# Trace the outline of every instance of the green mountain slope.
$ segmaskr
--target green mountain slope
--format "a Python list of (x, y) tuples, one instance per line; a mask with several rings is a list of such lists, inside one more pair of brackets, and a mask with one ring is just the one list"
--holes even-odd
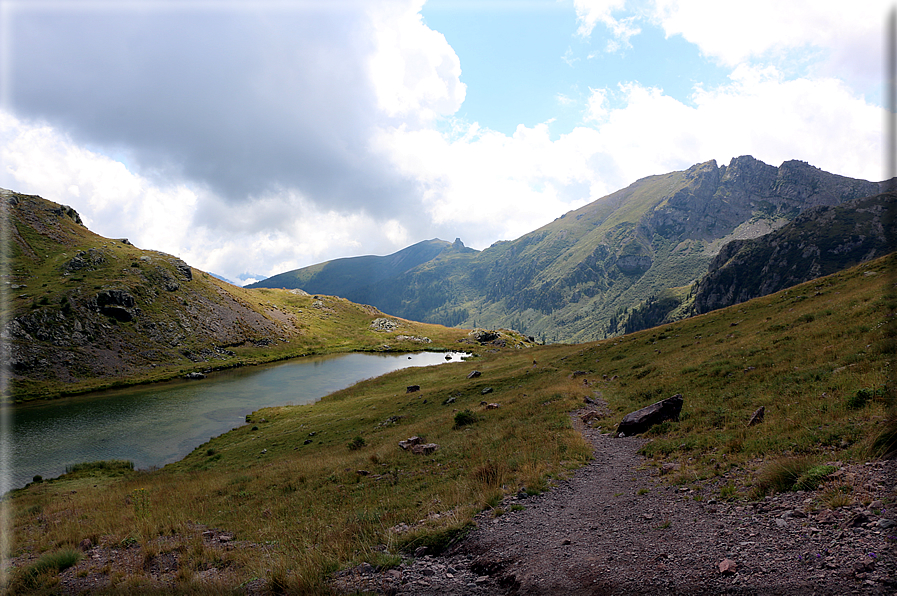
[[(7, 240), (2, 254), (3, 280), (2, 338), (10, 366), (10, 393), (17, 400), (80, 392), (113, 385), (160, 380), (192, 372), (251, 364), (308, 354), (360, 350), (417, 350), (427, 347), (454, 348), (459, 340), (468, 338), (465, 331), (393, 318), (397, 326), (383, 332), (371, 323), (385, 316), (380, 310), (331, 296), (311, 296), (301, 291), (239, 288), (193, 268), (173, 255), (136, 248), (124, 239), (107, 239), (87, 230), (74, 210), (37, 197), (0, 190)], [(432, 344), (413, 340), (426, 336)]]
[(300, 288), (310, 293), (325, 293), (342, 296), (357, 302), (357, 297), (363, 295), (367, 287), (380, 281), (391, 278), (430, 260), (452, 247), (451, 243), (437, 239), (434, 239), (418, 243), (388, 256), (365, 256), (337, 259), (312, 266), (275, 275), (246, 287), (255, 288)]
[(619, 313), (670, 288), (688, 286), (706, 273), (708, 265), (724, 244), (732, 240), (758, 237), (778, 228), (808, 208), (833, 205), (878, 193), (880, 184), (833, 175), (800, 161), (789, 161), (776, 168), (745, 155), (722, 167), (713, 160), (682, 171), (648, 177), (570, 213), (514, 241), (500, 242), (480, 252), (457, 254), (447, 251), (418, 266), (369, 286), (362, 301), (412, 319), (450, 325), (511, 327), (549, 341), (586, 341), (605, 337)]

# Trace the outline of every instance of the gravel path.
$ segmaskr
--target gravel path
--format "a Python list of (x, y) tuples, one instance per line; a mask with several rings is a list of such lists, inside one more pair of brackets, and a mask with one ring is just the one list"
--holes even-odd
[[(594, 447), (594, 460), (552, 490), (532, 498), (520, 495), (506, 499), (502, 506), (506, 512), (515, 504), (525, 508), (495, 517), (488, 511), (478, 517), (476, 530), (442, 557), (418, 556), (387, 572), (377, 572), (367, 564), (339, 574), (334, 583), (344, 591), (367, 590), (379, 593), (451, 596), (465, 594), (783, 594), (897, 594), (895, 551), (897, 544), (897, 461), (840, 466), (839, 474), (854, 486), (854, 495), (866, 503), (830, 510), (820, 506), (819, 494), (801, 492), (776, 495), (757, 502), (717, 502), (709, 496), (720, 492), (703, 491), (704, 500), (695, 500), (693, 489), (661, 483), (656, 471), (641, 466), (644, 461), (636, 452), (644, 441), (636, 437), (618, 438), (591, 428), (580, 429)], [(734, 569), (720, 570), (724, 559), (734, 563)]]

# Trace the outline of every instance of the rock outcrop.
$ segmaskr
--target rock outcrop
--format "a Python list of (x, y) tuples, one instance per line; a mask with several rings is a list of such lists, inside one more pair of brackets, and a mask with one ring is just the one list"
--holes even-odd
[(756, 239), (732, 241), (724, 246), (710, 264), (708, 273), (700, 280), (694, 292), (694, 312), (699, 314), (773, 293), (809, 280), (828, 275), (895, 250), (893, 223), (897, 202), (897, 193), (886, 193), (852, 200), (838, 206), (821, 206), (802, 213), (791, 222), (777, 231)]

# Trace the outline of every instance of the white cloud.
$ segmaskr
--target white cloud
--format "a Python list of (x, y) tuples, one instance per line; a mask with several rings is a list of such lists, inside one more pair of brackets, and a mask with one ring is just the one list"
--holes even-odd
[(640, 17), (636, 15), (620, 18), (615, 17), (613, 13), (622, 11), (627, 4), (626, 0), (573, 0), (579, 26), (576, 33), (584, 37), (589, 37), (598, 23), (605, 25), (610, 32), (612, 37), (608, 41), (607, 50), (612, 52), (621, 47), (629, 46), (629, 39), (633, 36), (639, 34), (642, 30), (635, 24)]
[(466, 86), (460, 82), (461, 68), (459, 59), (442, 34), (425, 26), (419, 12), (425, 0), (417, 0), (395, 5), (388, 4), (372, 5), (370, 12), (374, 31), (373, 42), (375, 49), (369, 60), (370, 77), (375, 89), (380, 108), (388, 115), (429, 125), (436, 117), (454, 114), (465, 98)]
[(605, 89), (595, 89), (589, 88), (590, 94), (587, 103), (587, 109), (583, 120), (587, 122), (592, 121), (601, 122), (605, 120), (609, 112), (606, 106), (607, 102), (607, 93)]
[[(838, 12), (808, 8), (803, 22), (790, 4), (754, 3), (758, 17), (731, 3), (655, 2), (654, 17), (670, 35), (681, 35), (732, 70), (728, 83), (717, 87), (697, 87), (688, 104), (634, 81), (590, 87), (582, 124), (558, 137), (550, 121), (506, 135), (462, 119), (438, 120), (457, 113), (465, 97), (460, 61), (442, 35), (424, 26), (419, 13), (422, 0), (397, 0), (364, 6), (343, 23), (332, 14), (314, 17), (321, 26), (333, 26), (347, 45), (330, 39), (315, 49), (311, 35), (327, 36), (306, 23), (301, 30), (309, 35), (286, 61), (249, 77), (261, 84), (239, 93), (233, 106), (209, 100), (228, 80), (210, 79), (203, 110), (220, 110), (207, 129), (190, 122), (192, 112), (180, 115), (191, 152), (192, 171), (168, 169), (168, 161), (140, 161), (157, 150), (175, 162), (150, 125), (140, 126), (153, 137), (148, 149), (121, 162), (111, 157), (117, 144), (104, 136), (89, 144), (56, 121), (53, 126), (0, 113), (0, 185), (75, 206), (92, 230), (109, 237), (128, 237), (138, 246), (177, 254), (195, 266), (236, 281), (248, 274), (269, 275), (320, 261), (358, 254), (386, 254), (428, 237), (460, 238), (476, 249), (529, 232), (564, 213), (650, 175), (683, 168), (713, 158), (722, 163), (746, 153), (773, 165), (799, 158), (836, 174), (881, 180), (883, 113), (846, 82), (827, 73), (837, 60), (858, 62), (846, 48), (859, 48), (858, 57), (870, 52), (859, 34), (872, 35), (870, 26), (847, 14), (842, 31), (832, 25)], [(647, 16), (628, 11), (624, 0), (575, 1), (581, 36), (603, 24), (618, 43), (625, 43)], [(785, 71), (773, 57), (781, 50), (805, 48), (810, 44), (825, 44), (826, 62), (801, 74)], [(240, 167), (218, 180), (240, 179), (248, 191), (228, 197), (209, 181), (234, 164)], [(275, 26), (259, 51), (270, 58), (284, 48), (285, 27)], [(789, 38), (779, 22), (766, 23), (775, 12), (794, 30)], [(556, 104), (566, 106), (572, 98), (557, 92)], [(756, 27), (756, 39), (741, 34), (741, 28)], [(215, 123), (223, 121), (228, 129), (219, 135)]]
[(794, 0), (787, 2), (776, 0), (758, 0), (731, 2), (721, 2), (713, 0), (655, 0), (654, 18), (660, 22), (667, 35), (681, 35), (687, 40), (697, 45), (704, 54), (715, 58), (731, 67), (754, 58), (774, 58), (774, 53), (804, 47), (831, 48), (842, 47), (846, 39), (864, 40), (880, 49), (867, 54), (867, 58), (880, 54), (884, 17), (890, 4), (887, 0), (860, 0), (849, 2), (838, 0)]
[(591, 89), (586, 120), (590, 122), (552, 141), (546, 123), (530, 128), (522, 126), (509, 136), (471, 124), (465, 127), (456, 121), (454, 134), (444, 135), (431, 130), (413, 131), (401, 127), (382, 130), (376, 145), (404, 174), (418, 181), (430, 216), (436, 222), (455, 225), (469, 235), (468, 244), (482, 249), (494, 238), (513, 239), (540, 226), (564, 212), (623, 187), (644, 176), (676, 170), (714, 158), (721, 164), (748, 153), (772, 165), (796, 158), (837, 174), (873, 180), (883, 180), (881, 162), (883, 113), (835, 78), (786, 80), (774, 67), (739, 67), (727, 84), (715, 89), (696, 89), (691, 106), (664, 94), (662, 90), (633, 83), (621, 84), (615, 92), (621, 107), (609, 108), (606, 89)]
[(170, 252), (178, 250), (191, 218), (197, 195), (183, 185), (173, 185), (162, 188), (154, 186), (147, 180), (128, 171), (124, 165), (104, 155), (85, 149), (47, 125), (25, 123), (4, 112), (0, 112), (0, 137), (5, 141), (0, 147), (0, 163), (5, 164), (0, 176), (0, 185), (21, 192), (39, 194), (53, 201), (71, 205), (78, 210), (86, 224), (95, 232), (108, 237), (128, 237), (134, 244)]

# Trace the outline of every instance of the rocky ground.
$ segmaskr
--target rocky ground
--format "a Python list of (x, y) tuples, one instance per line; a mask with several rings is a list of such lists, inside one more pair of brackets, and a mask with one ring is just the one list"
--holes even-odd
[(464, 541), (441, 556), (418, 555), (395, 569), (378, 572), (367, 564), (338, 574), (333, 582), (343, 592), (368, 591), (385, 594), (450, 595), (537, 594), (897, 594), (895, 551), (897, 540), (897, 462), (892, 460), (855, 465), (838, 464), (835, 483), (851, 486), (850, 504), (835, 503), (822, 491), (779, 494), (755, 502), (719, 501), (719, 486), (674, 485), (664, 481), (636, 452), (645, 440), (633, 437), (621, 438), (586, 427), (583, 435), (595, 445), (594, 460), (554, 489), (537, 496), (518, 495), (505, 500), (500, 517), (490, 510), (478, 516), (477, 527)]
[[(532, 497), (523, 492), (505, 499), (500, 507), (478, 515), (476, 528), (460, 543), (438, 557), (420, 552), (395, 569), (377, 570), (367, 564), (335, 574), (331, 585), (340, 592), (439, 596), (521, 594), (625, 595), (632, 594), (773, 594), (788, 595), (897, 594), (897, 460), (851, 464), (833, 463), (839, 468), (829, 485), (816, 491), (779, 494), (754, 502), (721, 500), (720, 489), (733, 480), (724, 476), (710, 483), (672, 484), (636, 453), (645, 440), (635, 437), (620, 438), (580, 424), (584, 436), (594, 445), (594, 459), (550, 491)], [(181, 569), (178, 553), (185, 548), (202, 548), (209, 552), (265, 548), (259, 544), (237, 541), (225, 531), (196, 526), (192, 536), (178, 536), (179, 544), (156, 544), (150, 553), (135, 544), (81, 544), (82, 561), (61, 573), (55, 592), (71, 595), (107, 589), (124, 578), (140, 576), (143, 590), (165, 592), (187, 575), (212, 592), (229, 592), (240, 582), (238, 569), (228, 566), (194, 571)], [(253, 595), (267, 594), (263, 580), (256, 579), (241, 585), (237, 592)], [(841, 503), (834, 503), (829, 489), (835, 484), (852, 488)], [(26, 555), (10, 562), (17, 567), (29, 564), (33, 558)]]

